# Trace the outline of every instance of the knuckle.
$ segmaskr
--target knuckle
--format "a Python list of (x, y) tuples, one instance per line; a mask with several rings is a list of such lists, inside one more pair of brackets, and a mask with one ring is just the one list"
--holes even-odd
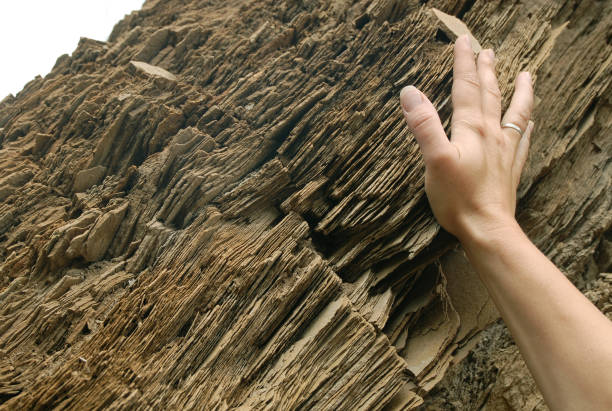
[(522, 123), (526, 127), (530, 119), (530, 115), (529, 112), (521, 110), (522, 111), (518, 111), (517, 115), (520, 119)]
[(417, 131), (421, 130), (429, 124), (433, 120), (434, 116), (430, 111), (418, 111), (411, 116), (409, 123), (410, 126), (413, 131)]
[(480, 135), (484, 135), (485, 130), (484, 125), (481, 119), (477, 116), (468, 116), (457, 119), (453, 119), (453, 128), (464, 129), (468, 129)]
[(498, 87), (491, 86), (487, 86), (484, 91), (493, 97), (497, 100), (501, 100), (501, 93)]
[(480, 82), (478, 76), (474, 73), (463, 73), (460, 78), (460, 80), (471, 87), (478, 88), (480, 88)]
[(495, 59), (490, 56), (486, 51), (485, 49), (478, 54), (478, 64), (487, 66), (490, 69), (494, 67), (495, 65)]

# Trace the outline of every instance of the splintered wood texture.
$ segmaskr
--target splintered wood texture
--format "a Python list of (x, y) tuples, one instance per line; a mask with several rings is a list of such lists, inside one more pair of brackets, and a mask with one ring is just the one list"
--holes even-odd
[(397, 107), (400, 88), (413, 83), (430, 97), (448, 129), (451, 111), (452, 37), (468, 28), (477, 44), (496, 49), (500, 84), (507, 107), (514, 77), (521, 69), (533, 72), (537, 101), (531, 156), (520, 190), (519, 218), (533, 240), (575, 279), (610, 225), (611, 79), (610, 13), (605, 2), (472, 2), (383, 0), (365, 1), (152, 1), (117, 24), (107, 43), (83, 38), (72, 55), (60, 57), (50, 75), (29, 82), (21, 93), (0, 101), (0, 408), (307, 409), (413, 409), (442, 378), (447, 370), (465, 357), (479, 332), (499, 316), (453, 239), (436, 225), (423, 192), (423, 161)]

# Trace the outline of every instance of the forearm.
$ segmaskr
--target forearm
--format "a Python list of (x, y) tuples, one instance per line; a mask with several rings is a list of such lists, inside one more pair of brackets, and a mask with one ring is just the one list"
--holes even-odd
[(472, 233), (461, 239), (469, 259), (486, 286), (519, 347), (524, 358), (544, 396), (552, 409), (612, 409), (612, 323), (573, 286), (566, 278), (531, 242), (514, 221), (505, 227), (485, 233)]
[(400, 95), (403, 114), (421, 149), (425, 163), (425, 189), (434, 214), (440, 225), (460, 239), (472, 264), (481, 277), (514, 337), (535, 379), (550, 407), (556, 410), (612, 410), (612, 323), (592, 305), (528, 239), (515, 221), (516, 192), (527, 156), (530, 138), (534, 125), (530, 120), (533, 101), (532, 77), (526, 72), (519, 74), (515, 82), (515, 90), (508, 108), (502, 117), (501, 94), (495, 71), (495, 55), (491, 49), (482, 50), (475, 59), (469, 36), (461, 36), (456, 40), (453, 72), (451, 138), (447, 137), (435, 107), (427, 97), (413, 86), (404, 87)]

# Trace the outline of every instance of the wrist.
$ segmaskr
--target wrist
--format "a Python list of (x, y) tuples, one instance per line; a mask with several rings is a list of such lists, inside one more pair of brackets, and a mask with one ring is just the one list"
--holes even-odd
[(492, 251), (500, 247), (507, 246), (510, 242), (515, 241), (519, 237), (524, 237), (525, 235), (515, 218), (498, 218), (485, 222), (466, 224), (464, 229), (456, 236), (466, 251), (482, 249), (489, 249)]

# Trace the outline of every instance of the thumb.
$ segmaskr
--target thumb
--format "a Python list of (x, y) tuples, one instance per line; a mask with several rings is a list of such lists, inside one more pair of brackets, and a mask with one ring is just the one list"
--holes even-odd
[(451, 143), (446, 136), (439, 117), (437, 111), (427, 97), (413, 86), (407, 86), (402, 89), (400, 95), (400, 100), (404, 116), (418, 143), (423, 155), (426, 164), (431, 161), (435, 161), (435, 159), (452, 155)]

